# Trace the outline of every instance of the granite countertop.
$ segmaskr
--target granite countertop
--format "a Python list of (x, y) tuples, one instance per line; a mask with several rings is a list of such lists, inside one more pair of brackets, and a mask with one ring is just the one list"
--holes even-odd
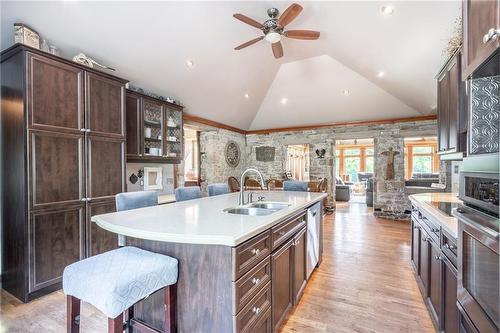
[(317, 202), (326, 197), (326, 193), (282, 191), (258, 191), (258, 195), (264, 196), (266, 201), (288, 202), (291, 206), (265, 216), (251, 216), (225, 213), (223, 209), (238, 206), (238, 193), (234, 193), (156, 206), (94, 216), (90, 219), (104, 229), (122, 235), (144, 239), (179, 243), (202, 244), (236, 246), (280, 222), (288, 216)]
[(458, 229), (457, 220), (455, 217), (449, 216), (444, 213), (437, 208), (430, 204), (430, 202), (438, 202), (459, 203), (463, 202), (457, 198), (457, 193), (421, 193), (419, 194), (410, 195), (409, 198), (413, 204), (415, 204), (426, 216), (428, 218), (438, 223), (452, 236), (456, 238), (458, 237)]

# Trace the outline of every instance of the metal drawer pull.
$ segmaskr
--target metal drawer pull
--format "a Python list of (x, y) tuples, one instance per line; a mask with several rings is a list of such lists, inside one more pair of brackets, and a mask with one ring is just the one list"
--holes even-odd
[(278, 234), (281, 236), (285, 235), (287, 233), (284, 231), (280, 231)]
[(254, 278), (256, 277), (252, 278), (251, 282), (255, 285), (259, 283), (260, 281), (260, 279), (258, 278)]
[(87, 134), (88, 133), (91, 132), (91, 129), (86, 129)]
[(251, 250), (252, 254), (257, 255), (260, 253), (260, 249), (255, 249), (255, 248)]
[(441, 256), (436, 255), (434, 258), (436, 259), (434, 260), (441, 260), (444, 258)]
[(86, 132), (86, 129), (85, 128), (81, 128), (80, 131), (81, 132)]
[(438, 228), (431, 228), (431, 231), (435, 233), (437, 233), (441, 230)]
[(420, 226), (414, 226), (414, 229), (420, 229)]
[(253, 307), (252, 310), (253, 313), (257, 315), (260, 313), (261, 309), (258, 307)]
[(500, 28), (496, 29), (493, 28), (489, 29), (488, 33), (483, 36), (483, 44), (485, 44), (489, 42), (490, 41), (496, 41), (500, 34)]
[(81, 200), (82, 202), (86, 202), (87, 200), (87, 198), (82, 198)]

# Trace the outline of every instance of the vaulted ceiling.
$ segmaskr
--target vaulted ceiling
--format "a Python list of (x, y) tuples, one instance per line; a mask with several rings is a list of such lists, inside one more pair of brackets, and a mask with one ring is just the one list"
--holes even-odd
[[(129, 79), (133, 85), (180, 100), (191, 114), (243, 129), (256, 129), (416, 116), (436, 113), (436, 83), (434, 77), (445, 60), (442, 52), (451, 36), (455, 19), (460, 13), (460, 1), (392, 1), (395, 12), (390, 16), (381, 15), (380, 7), (388, 3), (374, 1), (298, 2), (305, 8), (298, 18), (289, 25), (289, 29), (309, 29), (321, 31), (321, 37), (318, 41), (283, 40), (284, 57), (277, 60), (272, 56), (270, 44), (264, 41), (239, 51), (232, 50), (235, 46), (260, 35), (259, 30), (234, 19), (231, 14), (241, 12), (261, 22), (267, 19), (266, 10), (273, 6), (282, 11), (291, 3), (278, 1), (240, 2), (96, 2), (74, 1), (50, 2), (11, 2), (1, 1), (1, 46), (3, 50), (13, 44), (13, 22), (21, 22), (30, 25), (52, 44), (60, 48), (63, 56), (70, 58), (80, 51), (104, 64), (117, 69), (116, 75)], [(193, 61), (194, 67), (185, 66), (187, 59)], [(381, 79), (377, 75), (381, 70), (385, 74)]]

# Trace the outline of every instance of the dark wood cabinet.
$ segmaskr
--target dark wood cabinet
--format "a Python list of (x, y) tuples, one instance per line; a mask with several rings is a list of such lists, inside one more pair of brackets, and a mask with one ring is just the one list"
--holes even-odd
[(174, 104), (133, 91), (127, 90), (126, 96), (127, 160), (133, 162), (174, 163), (180, 163), (183, 157), (183, 124), (182, 107), (178, 105)]
[(293, 296), (294, 304), (298, 304), (299, 301), (302, 295), (307, 282), (306, 255), (307, 257), (306, 231), (306, 227), (296, 234), (294, 238), (293, 255), (294, 264), (293, 265)]
[(83, 93), (84, 71), (80, 68), (56, 61), (49, 58), (28, 52), (27, 57), (28, 82), (29, 82), (27, 94), (30, 98), (27, 99), (28, 117), (28, 127), (31, 129), (38, 129), (53, 130), (79, 133), (84, 126), (84, 98)]
[(37, 211), (32, 213), (29, 222), (29, 229), (32, 231), (29, 233), (30, 267), (30, 274), (29, 292), (34, 292), (46, 287), (62, 281), (62, 274), (65, 267), (74, 262), (84, 258), (84, 246), (83, 242), (84, 222), (84, 204), (78, 206), (70, 206), (62, 208)]
[[(463, 48), (464, 49), (462, 61), (462, 79), (465, 80), (491, 56), (500, 46), (500, 0), (464, 0), (462, 4)], [(496, 35), (492, 35), (488, 36), (490, 29), (496, 30)]]
[(277, 332), (287, 316), (293, 305), (293, 270), (294, 260), (293, 253), (294, 239), (292, 238), (275, 251), (271, 256), (272, 282), (272, 313), (273, 331)]
[(437, 77), (438, 81), (438, 107), (437, 111), (438, 119), (438, 153), (455, 153), (459, 152), (466, 153), (467, 117), (466, 95), (464, 82), (461, 79), (461, 64), (460, 60), (461, 54), (459, 49), (448, 61), (443, 67)]
[(421, 239), (420, 230), (420, 225), (417, 223), (413, 217), (411, 220), (411, 259), (414, 270), (418, 277), (419, 274), (420, 276), (420, 259), (419, 261), (420, 253), (420, 237)]
[(439, 328), (440, 324), (441, 304), (441, 264), (440, 249), (437, 245), (430, 241), (429, 275), (428, 294), (428, 299), (427, 299), (430, 310), (431, 315)]
[(91, 221), (91, 216), (115, 212), (116, 208), (115, 199), (110, 200), (100, 200), (92, 201), (87, 204), (85, 232), (86, 230), (86, 256), (91, 256), (95, 255), (118, 248), (118, 238), (117, 234), (108, 231), (100, 227), (95, 223)]
[(419, 260), (420, 264), (420, 273), (418, 276), (421, 286), (421, 290), (424, 295), (424, 299), (428, 296), (429, 286), (430, 262), (430, 251), (431, 253), (430, 244), (431, 239), (421, 227), (420, 250)]
[(90, 223), (90, 216), (99, 211), (113, 211), (113, 195), (124, 191), (125, 147), (124, 94), (126, 81), (27, 46), (17, 44), (1, 53), (2, 89), (1, 129), (2, 141), (2, 176), (10, 180), (3, 182), (2, 191), (2, 206), (10, 208), (2, 210), (3, 231), (2, 236), (2, 287), (24, 302), (60, 288), (62, 271), (64, 267), (91, 254), (97, 253), (113, 247), (111, 237)]
[(441, 256), (441, 264), (442, 280), (441, 284), (442, 292), (442, 320), (441, 331), (445, 333), (455, 333), (459, 331), (459, 310), (457, 306), (457, 270), (446, 256)]
[(255, 324), (251, 329), (249, 332), (254, 333), (272, 333), (272, 324), (271, 309), (269, 309)]

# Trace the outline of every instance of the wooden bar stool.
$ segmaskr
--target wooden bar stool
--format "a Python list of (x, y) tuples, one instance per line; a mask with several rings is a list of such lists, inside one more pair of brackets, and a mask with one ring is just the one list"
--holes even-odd
[[(178, 274), (178, 261), (174, 258), (133, 247), (127, 246), (88, 258), (65, 267), (63, 274), (63, 290), (67, 297), (67, 333), (79, 333), (80, 323), (80, 302), (84, 301), (93, 305), (108, 317), (108, 333), (118, 333), (133, 327), (134, 331), (154, 332), (162, 332), (133, 317), (133, 305), (160, 289), (165, 288), (164, 300), (165, 304), (165, 333), (176, 333), (176, 285)], [(128, 317), (125, 323), (123, 313), (128, 310)]]

